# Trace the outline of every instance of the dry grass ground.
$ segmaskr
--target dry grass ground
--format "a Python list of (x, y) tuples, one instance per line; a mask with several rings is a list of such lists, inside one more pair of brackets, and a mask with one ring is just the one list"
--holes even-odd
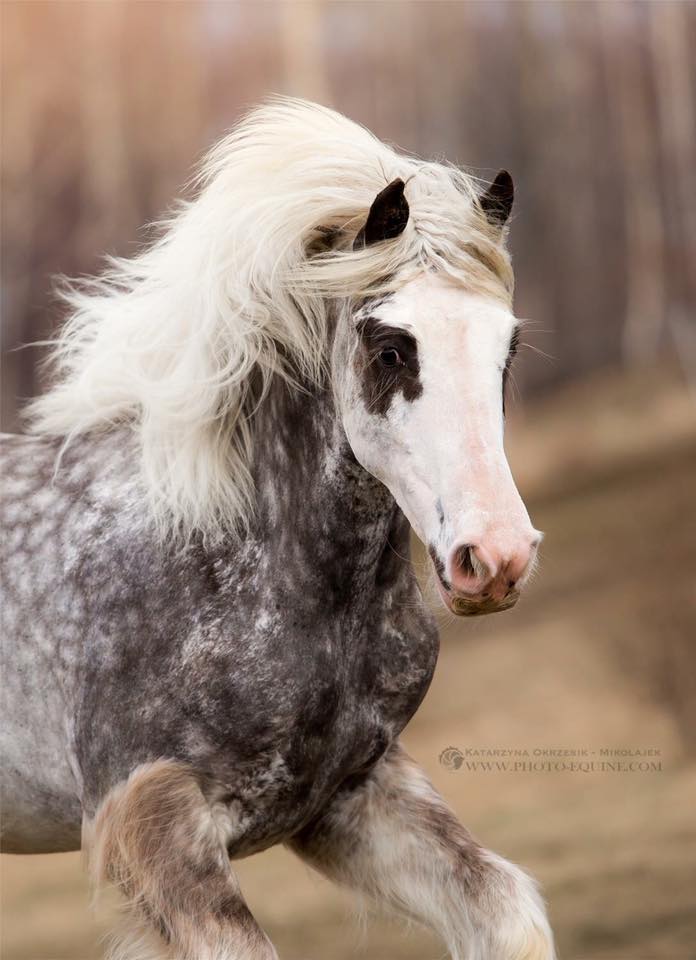
[[(541, 573), (515, 611), (476, 622), (443, 622), (442, 654), (431, 692), (403, 738), (464, 821), (487, 845), (530, 868), (543, 885), (564, 960), (693, 960), (696, 956), (696, 777), (693, 681), (696, 671), (696, 511), (696, 419), (690, 399), (668, 372), (619, 379), (609, 377), (533, 404), (512, 430), (511, 457), (536, 523), (547, 531)], [(373, 917), (361, 934), (348, 897), (306, 869), (284, 850), (276, 849), (237, 864), (249, 903), (274, 940), (284, 960), (421, 960), (443, 956), (441, 947), (425, 933)], [(3, 960), (97, 960), (103, 927), (90, 917), (78, 855), (2, 858)], [(650, 772), (490, 772), (445, 769), (437, 758), (447, 746), (476, 749), (561, 749), (653, 748), (662, 770)]]

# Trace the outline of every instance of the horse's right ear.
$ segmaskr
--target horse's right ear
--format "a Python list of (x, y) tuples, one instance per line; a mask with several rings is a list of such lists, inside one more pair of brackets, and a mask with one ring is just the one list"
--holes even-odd
[(410, 210), (404, 195), (405, 184), (401, 178), (397, 178), (381, 191), (377, 195), (370, 208), (366, 222), (357, 235), (353, 245), (354, 250), (361, 249), (374, 243), (394, 238), (400, 235), (404, 230), (408, 221)]
[(494, 226), (503, 227), (510, 216), (514, 198), (514, 186), (512, 178), (508, 171), (501, 170), (487, 189), (479, 198), (480, 205), (488, 221)]

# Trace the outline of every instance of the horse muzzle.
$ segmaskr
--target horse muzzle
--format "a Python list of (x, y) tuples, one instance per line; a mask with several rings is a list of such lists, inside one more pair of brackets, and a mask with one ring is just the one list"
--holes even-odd
[(515, 545), (515, 549), (504, 551), (494, 551), (490, 547), (467, 544), (460, 545), (451, 550), (445, 565), (431, 547), (430, 554), (436, 572), (439, 591), (445, 606), (453, 613), (459, 616), (478, 616), (510, 609), (519, 599), (521, 587), (525, 582), (534, 562), (540, 534), (535, 530)]

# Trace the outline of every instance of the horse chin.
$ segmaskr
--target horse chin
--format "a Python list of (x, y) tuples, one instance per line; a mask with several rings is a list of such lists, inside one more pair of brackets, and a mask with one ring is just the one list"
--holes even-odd
[(519, 591), (512, 591), (501, 600), (496, 600), (490, 597), (483, 599), (474, 599), (458, 595), (446, 589), (438, 578), (438, 590), (445, 605), (449, 611), (457, 616), (466, 617), (481, 616), (504, 611), (513, 607), (519, 598)]
[(473, 601), (467, 598), (453, 596), (451, 610), (458, 616), (480, 616), (504, 611), (513, 607), (519, 598), (519, 592), (513, 592), (507, 596), (501, 601), (497, 601), (490, 598), (482, 601)]

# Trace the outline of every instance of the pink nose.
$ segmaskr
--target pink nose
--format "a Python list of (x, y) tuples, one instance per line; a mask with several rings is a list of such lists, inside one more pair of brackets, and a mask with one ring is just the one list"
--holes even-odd
[(449, 557), (448, 568), (450, 582), (455, 591), (473, 599), (491, 598), (497, 601), (502, 601), (526, 575), (534, 559), (540, 536), (536, 534), (507, 547), (499, 547), (492, 543), (464, 544), (454, 548)]

